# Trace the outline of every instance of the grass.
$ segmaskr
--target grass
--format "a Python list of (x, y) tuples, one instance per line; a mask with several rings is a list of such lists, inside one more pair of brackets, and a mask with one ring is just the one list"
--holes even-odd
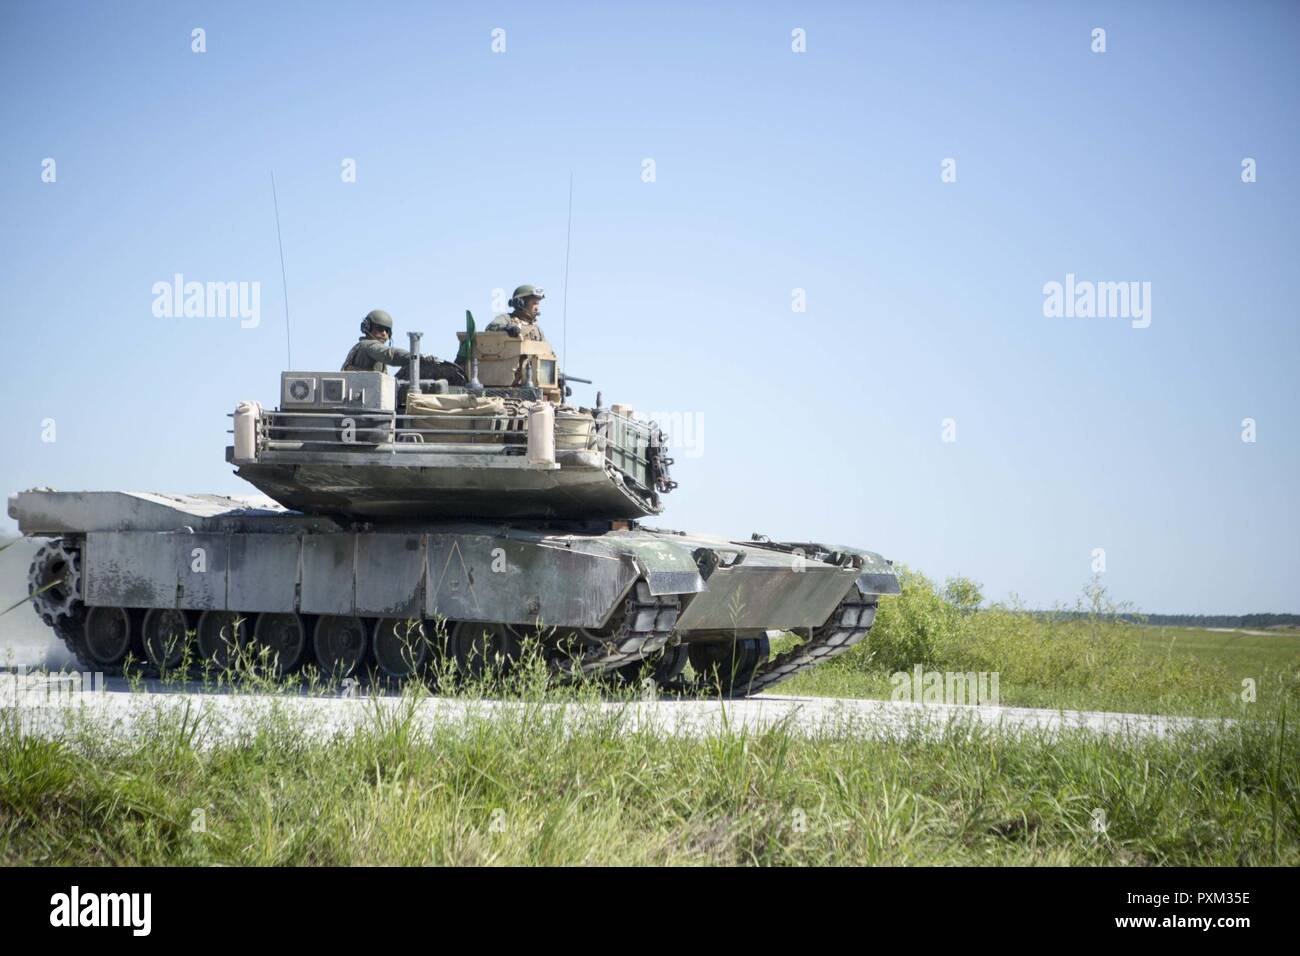
[(1142, 627), (1137, 629), (1134, 638), (1144, 653), (1150, 656), (1168, 655), (1189, 657), (1222, 665), (1231, 679), (1257, 677), (1262, 673), (1300, 666), (1300, 632), (1281, 630), (1267, 636), (1234, 631), (1227, 632), (1177, 627)]
[(1277, 725), (1252, 720), (1230, 732), (1163, 741), (1116, 741), (1080, 735), (1010, 739), (961, 729), (936, 738), (800, 737), (784, 726), (753, 734), (725, 730), (701, 740), (627, 731), (617, 714), (590, 718), (575, 726), (555, 710), (531, 707), (431, 728), (412, 719), (419, 700), (413, 695), (395, 716), (379, 716), (357, 733), (323, 741), (273, 714), (264, 716), (240, 745), (208, 745), (204, 728), (173, 707), (163, 709), (148, 730), (125, 742), (86, 726), (57, 742), (20, 735), (11, 717), (0, 728), (0, 863), (121, 865), (550, 864), (1042, 864), (1209, 865), (1300, 864), (1300, 734)]

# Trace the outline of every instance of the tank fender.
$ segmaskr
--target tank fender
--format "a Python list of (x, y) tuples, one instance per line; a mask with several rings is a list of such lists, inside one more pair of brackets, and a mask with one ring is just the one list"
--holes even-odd
[(652, 595), (695, 594), (705, 590), (705, 583), (691, 548), (663, 538), (628, 539), (620, 544), (627, 548), (645, 580)]
[(860, 592), (865, 595), (892, 595), (899, 594), (901, 590), (892, 562), (873, 552), (839, 545), (833, 546), (836, 550), (852, 555), (861, 562), (856, 583)]
[(852, 567), (859, 572), (855, 583), (863, 596), (899, 594), (901, 589), (892, 563), (877, 553), (858, 548), (840, 545), (808, 542), (773, 542), (766, 537), (755, 534), (752, 546), (761, 548), (790, 553), (800, 557), (811, 555), (819, 562), (844, 568)]

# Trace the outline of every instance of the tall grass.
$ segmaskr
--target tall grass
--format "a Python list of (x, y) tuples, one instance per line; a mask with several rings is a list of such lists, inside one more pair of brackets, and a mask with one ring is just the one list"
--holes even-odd
[(1294, 729), (1252, 720), (1227, 733), (1165, 740), (1115, 740), (1085, 736), (1007, 738), (967, 727), (933, 738), (803, 737), (782, 726), (754, 734), (727, 730), (699, 739), (628, 730), (619, 714), (593, 711), (576, 724), (559, 709), (523, 706), (437, 726), (415, 719), (420, 702), (410, 696), (397, 708), (377, 708), (362, 730), (326, 741), (275, 714), (265, 714), (240, 745), (215, 744), (176, 707), (161, 711), (157, 723), (126, 740), (85, 727), (56, 742), (21, 734), (12, 711), (0, 725), (0, 864), (700, 864), (1299, 864), (1300, 849), (1300, 742)]

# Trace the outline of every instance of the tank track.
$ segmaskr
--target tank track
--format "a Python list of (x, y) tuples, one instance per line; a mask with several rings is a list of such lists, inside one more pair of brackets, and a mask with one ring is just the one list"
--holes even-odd
[(638, 663), (647, 656), (663, 649), (672, 637), (680, 609), (680, 601), (676, 595), (652, 596), (646, 582), (638, 581), (624, 605), (619, 626), (615, 633), (607, 637), (587, 636), (588, 643), (578, 652), (556, 660), (555, 665), (560, 672), (572, 676), (582, 675), (593, 676), (633, 663)]
[(759, 665), (747, 680), (740, 681), (732, 688), (730, 697), (750, 696), (802, 672), (812, 668), (844, 653), (867, 637), (873, 624), (877, 606), (876, 600), (865, 598), (854, 588), (853, 592), (838, 605), (828, 622), (815, 630), (807, 641)]

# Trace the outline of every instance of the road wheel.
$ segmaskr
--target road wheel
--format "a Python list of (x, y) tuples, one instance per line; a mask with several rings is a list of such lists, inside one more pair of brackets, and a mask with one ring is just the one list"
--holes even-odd
[(324, 675), (332, 679), (339, 680), (353, 675), (362, 667), (369, 645), (367, 624), (361, 618), (350, 616), (326, 616), (318, 618), (314, 631), (313, 643), (317, 664)]
[(747, 686), (755, 671), (770, 655), (770, 645), (767, 636), (752, 638), (736, 638), (718, 642), (692, 643), (688, 645), (690, 664), (697, 675), (708, 687), (717, 689), (725, 696), (744, 696), (747, 692)]
[(209, 610), (204, 612), (199, 619), (197, 630), (198, 650), (203, 662), (207, 663), (219, 670), (225, 670), (231, 667), (240, 651), (248, 642), (248, 628), (250, 616), (238, 612)]
[(85, 644), (88, 655), (95, 666), (108, 668), (120, 665), (131, 648), (132, 632), (130, 616), (125, 608), (97, 606), (89, 609), (85, 622)]
[(632, 683), (648, 678), (654, 681), (660, 687), (672, 684), (679, 679), (688, 661), (690, 644), (680, 644), (665, 647), (660, 651), (652, 654), (642, 661), (630, 663), (615, 669), (614, 673), (619, 680)]
[(397, 618), (383, 618), (376, 622), (373, 641), (375, 663), (380, 673), (387, 678), (399, 681), (409, 679), (419, 674), (427, 662), (430, 650), (425, 621)]
[(142, 630), (144, 652), (147, 659), (161, 671), (176, 669), (182, 661), (189, 635), (188, 624), (184, 610), (153, 608), (145, 614)]
[(267, 664), (273, 674), (282, 675), (296, 671), (303, 662), (306, 646), (306, 630), (300, 615), (293, 613), (265, 613), (259, 615), (254, 630), (253, 638), (260, 658), (263, 648), (268, 652)]
[(480, 678), (493, 674), (506, 674), (522, 654), (522, 636), (508, 624), (476, 622), (458, 622), (453, 630), (452, 643), (457, 662), (459, 672), (474, 678)]

